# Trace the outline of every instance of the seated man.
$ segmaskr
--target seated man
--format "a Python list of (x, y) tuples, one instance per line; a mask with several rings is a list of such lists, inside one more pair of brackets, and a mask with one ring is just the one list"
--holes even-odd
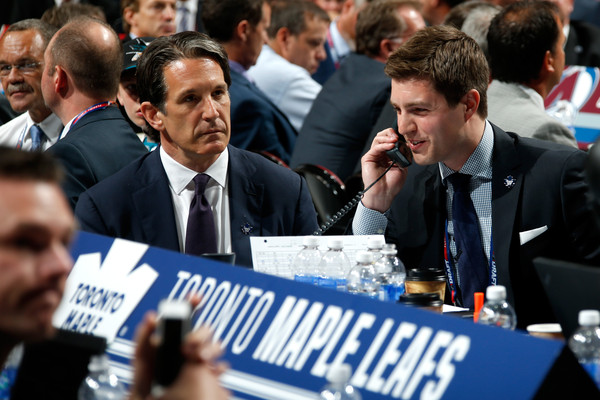
[(0, 81), (12, 109), (23, 114), (0, 126), (0, 145), (17, 148), (23, 150), (45, 150), (57, 141), (63, 128), (60, 118), (47, 107), (42, 96), (41, 82), (43, 70), (44, 51), (57, 29), (37, 19), (28, 19), (12, 24), (0, 39)]
[(383, 69), (388, 56), (408, 38), (418, 30), (426, 26), (419, 12), (420, 3), (410, 0), (388, 0), (368, 4), (358, 15), (356, 26), (357, 53), (350, 54), (341, 66), (327, 82), (315, 100), (300, 132), (294, 150), (290, 166), (295, 168), (302, 164), (311, 164), (320, 165), (332, 171), (341, 179), (345, 181), (353, 172), (360, 159), (368, 137), (384, 106), (389, 101), (390, 83)]
[(519, 1), (503, 9), (491, 22), (488, 33), (489, 63), (493, 80), (488, 89), (489, 105), (489, 120), (505, 130), (516, 132), (522, 136), (546, 140), (577, 147), (577, 143), (573, 133), (561, 122), (547, 114), (544, 107), (544, 100), (553, 88), (560, 80), (565, 64), (564, 44), (565, 40), (558, 8), (554, 4), (547, 1)]
[(270, 22), (271, 9), (267, 0), (205, 0), (202, 9), (202, 17), (207, 34), (223, 45), (229, 58), (232, 83), (229, 90), (231, 101), (231, 144), (239, 148), (254, 151), (265, 151), (289, 163), (292, 151), (296, 141), (297, 133), (286, 116), (257, 86), (250, 81), (247, 70), (256, 63), (263, 45), (266, 41), (266, 30)]
[[(62, 171), (58, 163), (45, 152), (24, 152), (0, 146), (0, 217), (3, 222), (0, 226), (0, 338), (0, 366), (4, 364), (10, 352), (18, 343), (29, 343), (51, 338), (55, 332), (52, 322), (52, 317), (61, 300), (67, 278), (73, 263), (69, 253), (69, 245), (75, 232), (75, 222), (72, 211), (60, 187)], [(184, 393), (188, 396), (183, 398), (212, 400), (227, 398), (227, 392), (219, 385), (218, 376), (223, 370), (223, 365), (216, 361), (221, 354), (220, 344), (212, 342), (210, 330), (206, 327), (202, 327), (187, 336), (182, 350), (185, 361), (177, 381), (166, 389), (165, 398), (181, 398), (168, 396)], [(156, 327), (156, 316), (150, 312), (140, 325), (136, 336), (137, 346), (134, 361), (134, 380), (131, 393), (132, 399), (145, 399), (149, 395), (152, 378), (156, 349), (149, 337)]]
[(190, 254), (235, 252), (236, 264), (252, 266), (249, 236), (304, 235), (313, 233), (317, 228), (316, 213), (305, 182), (300, 176), (271, 162), (259, 155), (228, 146), (230, 134), (229, 65), (223, 47), (205, 35), (195, 32), (184, 32), (154, 40), (143, 53), (138, 66), (137, 78), (142, 112), (150, 127), (159, 132), (161, 145), (158, 149), (139, 159), (110, 178), (84, 193), (77, 206), (76, 213), (83, 229), (113, 237), (119, 237)]
[(365, 186), (376, 180), (391, 165), (385, 150), (390, 150), (402, 134), (413, 153), (415, 164), (405, 169), (394, 167), (364, 195), (353, 222), (353, 233), (358, 234), (386, 233), (387, 240), (397, 244), (399, 256), (408, 268), (444, 267), (449, 288), (446, 301), (473, 309), (475, 292), (484, 292), (488, 285), (504, 285), (517, 314), (517, 327), (523, 328), (532, 323), (556, 321), (531, 260), (539, 256), (600, 265), (600, 227), (596, 226), (583, 173), (587, 154), (574, 148), (506, 133), (486, 120), (487, 111), (486, 96), (489, 74), (485, 55), (474, 40), (456, 29), (444, 26), (434, 26), (419, 32), (392, 55), (386, 64), (386, 72), (392, 79), (391, 102), (397, 112), (398, 133), (391, 129), (382, 130), (375, 138), (371, 148), (362, 159), (362, 175)]
[(248, 72), (249, 76), (254, 79), (256, 84), (286, 115), (295, 129), (299, 131), (312, 104), (321, 89), (321, 85), (311, 78), (310, 74), (316, 71), (321, 61), (326, 58), (324, 46), (329, 19), (326, 13), (315, 4), (307, 0), (295, 1), (283, 0), (272, 3), (271, 23), (267, 31), (269, 37), (268, 44), (264, 45), (256, 64)]

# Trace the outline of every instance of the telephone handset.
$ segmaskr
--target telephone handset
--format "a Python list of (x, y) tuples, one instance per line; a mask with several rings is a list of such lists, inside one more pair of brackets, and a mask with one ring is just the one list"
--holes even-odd
[(413, 156), (411, 151), (408, 146), (404, 137), (400, 135), (398, 135), (399, 138), (394, 147), (386, 152), (389, 158), (397, 165), (402, 168), (408, 167), (413, 161)]
[(392, 163), (377, 179), (366, 188), (360, 192), (325, 223), (313, 234), (319, 236), (328, 230), (358, 204), (365, 192), (366, 192), (373, 186), (395, 165), (397, 165), (402, 168), (408, 167), (413, 162), (413, 155), (403, 136), (398, 135), (399, 138), (394, 147), (386, 152)]

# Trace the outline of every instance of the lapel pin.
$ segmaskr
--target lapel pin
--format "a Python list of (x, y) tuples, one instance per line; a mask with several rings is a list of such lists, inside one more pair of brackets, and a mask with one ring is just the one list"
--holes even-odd
[(516, 184), (516, 180), (512, 175), (508, 175), (503, 181), (505, 186), (510, 189)]
[(248, 235), (252, 232), (254, 228), (248, 223), (246, 222), (241, 226), (241, 230), (244, 235)]

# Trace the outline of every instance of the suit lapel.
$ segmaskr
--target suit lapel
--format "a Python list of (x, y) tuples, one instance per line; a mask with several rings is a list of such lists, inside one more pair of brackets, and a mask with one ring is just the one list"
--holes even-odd
[(510, 276), (508, 267), (510, 263), (510, 249), (513, 244), (513, 236), (516, 214), (519, 204), (520, 195), (522, 188), (524, 172), (521, 167), (520, 159), (513, 142), (519, 139), (514, 139), (497, 127), (492, 124), (494, 131), (494, 148), (492, 162), (493, 167), (492, 180), (492, 232), (495, 258), (498, 275), (498, 284), (510, 287)]
[(136, 184), (131, 193), (133, 206), (141, 224), (146, 243), (180, 252), (178, 235), (174, 215), (174, 210), (171, 198), (168, 179), (160, 160), (158, 148), (147, 157), (136, 175)]
[(229, 152), (229, 166), (228, 175), (230, 180), (229, 184), (231, 231), (232, 246), (238, 261), (250, 265), (251, 259), (244, 260), (244, 255), (250, 255), (250, 245), (249, 236), (260, 236), (262, 233), (262, 206), (263, 202), (264, 188), (262, 184), (256, 184), (252, 178), (256, 169), (254, 163), (247, 159), (245, 154), (232, 146), (228, 146)]

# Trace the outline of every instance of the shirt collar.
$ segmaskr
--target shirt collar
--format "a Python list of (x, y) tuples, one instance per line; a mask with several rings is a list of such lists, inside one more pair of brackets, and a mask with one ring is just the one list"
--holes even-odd
[(339, 57), (343, 57), (349, 54), (351, 50), (350, 46), (348, 44), (339, 31), (337, 27), (337, 20), (330, 23), (330, 33), (333, 44), (336, 52)]
[[(161, 145), (159, 150), (162, 163), (168, 178), (170, 186), (171, 186), (176, 194), (180, 195), (198, 173), (180, 164), (167, 154), (163, 147)], [(228, 149), (226, 148), (219, 156), (217, 159), (204, 173), (208, 175), (222, 187), (225, 188), (227, 174), (228, 160)]]
[(490, 123), (486, 120), (483, 136), (475, 150), (468, 159), (459, 171), (455, 171), (448, 167), (442, 162), (438, 163), (439, 168), (442, 179), (445, 183), (446, 178), (453, 173), (458, 172), (486, 179), (492, 179), (492, 157), (494, 141), (493, 130)]
[(542, 109), (545, 109), (544, 104), (544, 100), (542, 96), (536, 91), (534, 89), (521, 84), (517, 84), (532, 100), (536, 105)]
[(62, 123), (56, 114), (52, 113), (38, 124), (50, 141), (53, 143), (57, 140), (61, 131)]

